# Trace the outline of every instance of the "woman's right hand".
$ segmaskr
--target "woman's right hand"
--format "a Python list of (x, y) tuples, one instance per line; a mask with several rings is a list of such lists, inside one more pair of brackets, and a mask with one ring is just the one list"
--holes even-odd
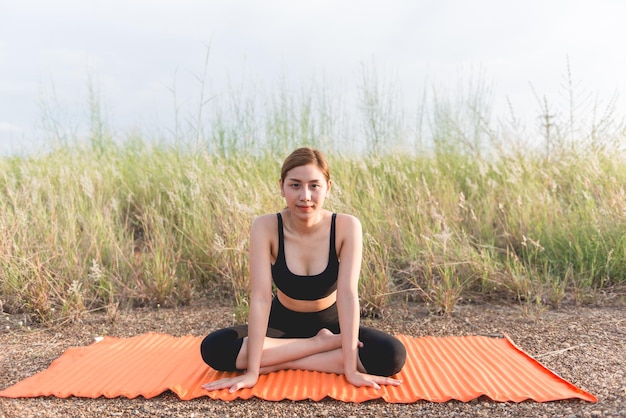
[(227, 378), (220, 379), (203, 385), (202, 388), (209, 391), (217, 390), (221, 389), (228, 388), (230, 393), (233, 393), (240, 389), (246, 388), (250, 388), (254, 386), (258, 380), (259, 375), (254, 373), (248, 372), (244, 372), (246, 373), (236, 376)]

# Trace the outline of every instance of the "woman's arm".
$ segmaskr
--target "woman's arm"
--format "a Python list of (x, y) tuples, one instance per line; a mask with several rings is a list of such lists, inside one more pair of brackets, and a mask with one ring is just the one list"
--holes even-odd
[(360, 318), (359, 309), (358, 286), (362, 257), (362, 229), (359, 219), (349, 215), (337, 215), (337, 232), (340, 239), (340, 266), (337, 287), (337, 305), (342, 338), (342, 348), (344, 363), (344, 373), (349, 381), (357, 372), (358, 350), (357, 351), (359, 322)]
[(247, 373), (255, 376), (258, 380), (263, 345), (266, 334), (272, 296), (271, 291), (271, 241), (268, 227), (271, 223), (267, 216), (255, 219), (251, 227), (250, 240), (249, 265), (251, 285), (251, 294), (248, 324), (248, 330)]
[(254, 386), (258, 380), (263, 347), (271, 305), (271, 230), (275, 231), (276, 223), (272, 223), (271, 215), (266, 215), (255, 219), (252, 225), (250, 234), (249, 275), (251, 282), (251, 295), (248, 319), (248, 333), (246, 350), (240, 352), (239, 356), (247, 355), (245, 360), (237, 358), (237, 367), (247, 369), (244, 373), (235, 377), (221, 379), (202, 386), (208, 390), (214, 390), (229, 388), (231, 393), (243, 388), (248, 388)]
[(337, 305), (342, 338), (342, 349), (344, 364), (344, 373), (347, 380), (355, 386), (369, 386), (379, 389), (381, 384), (398, 386), (401, 382), (399, 380), (388, 377), (372, 375), (360, 372), (358, 368), (358, 336), (360, 316), (358, 289), (358, 284), (361, 266), (363, 245), (362, 240), (362, 228), (359, 220), (353, 216), (343, 215), (337, 218), (337, 229), (341, 243), (340, 252), (340, 265), (337, 294)]

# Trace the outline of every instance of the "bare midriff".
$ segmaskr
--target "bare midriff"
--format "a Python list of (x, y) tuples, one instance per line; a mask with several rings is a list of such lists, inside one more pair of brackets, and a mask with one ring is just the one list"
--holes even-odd
[(323, 298), (315, 300), (304, 300), (294, 299), (288, 296), (278, 289), (277, 294), (278, 299), (283, 306), (288, 309), (297, 312), (318, 312), (328, 308), (336, 302), (337, 292), (336, 290), (329, 295)]

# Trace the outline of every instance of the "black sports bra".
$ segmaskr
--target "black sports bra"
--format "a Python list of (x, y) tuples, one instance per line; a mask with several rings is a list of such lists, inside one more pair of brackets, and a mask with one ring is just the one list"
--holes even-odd
[(271, 269), (273, 280), (278, 289), (291, 298), (299, 300), (317, 300), (329, 296), (337, 287), (337, 281), (339, 269), (339, 261), (337, 255), (335, 241), (335, 227), (336, 213), (332, 214), (330, 238), (329, 260), (326, 269), (319, 274), (311, 276), (304, 276), (293, 274), (288, 268), (285, 257), (284, 246), (284, 234), (282, 217), (280, 213), (277, 213), (278, 223), (278, 235), (279, 241), (277, 258)]

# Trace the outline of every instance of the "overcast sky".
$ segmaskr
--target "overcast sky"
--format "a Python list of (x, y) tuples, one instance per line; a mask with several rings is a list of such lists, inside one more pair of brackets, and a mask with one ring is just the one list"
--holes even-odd
[(530, 84), (538, 94), (557, 98), (569, 62), (574, 81), (583, 89), (608, 99), (613, 93), (626, 91), (625, 2), (620, 0), (534, 0), (516, 1), (494, 0), (351, 0), (283, 1), (204, 0), (0, 0), (0, 150), (19, 147), (23, 140), (39, 137), (44, 107), (66, 124), (79, 124), (88, 119), (88, 78), (92, 80), (106, 105), (108, 122), (119, 132), (165, 123), (174, 116), (173, 88), (180, 104), (197, 97), (199, 84), (195, 77), (204, 71), (205, 54), (210, 43), (207, 81), (214, 92), (227, 88), (228, 81), (249, 77), (267, 85), (275, 85), (283, 74), (296, 83), (322, 77), (332, 84), (355, 84), (364, 63), (375, 62), (379, 72), (397, 81), (406, 100), (418, 99), (426, 83), (454, 87), (460, 79), (478, 70), (493, 87), (494, 106), (499, 110), (505, 107), (507, 97), (520, 113), (531, 113), (537, 106)]

